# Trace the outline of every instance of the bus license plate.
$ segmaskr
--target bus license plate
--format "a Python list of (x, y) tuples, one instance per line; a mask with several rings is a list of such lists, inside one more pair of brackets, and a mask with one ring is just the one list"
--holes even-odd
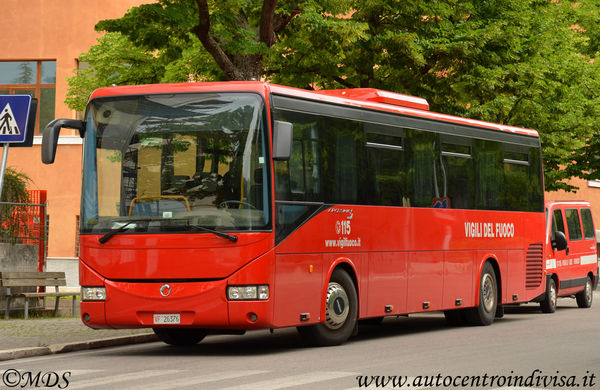
[(154, 314), (154, 324), (180, 324), (180, 314)]

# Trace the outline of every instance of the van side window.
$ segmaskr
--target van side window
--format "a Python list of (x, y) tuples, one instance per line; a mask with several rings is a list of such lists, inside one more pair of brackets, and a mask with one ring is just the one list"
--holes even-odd
[(581, 217), (583, 228), (584, 233), (584, 237), (586, 240), (591, 239), (595, 239), (595, 234), (592, 216), (591, 212), (589, 208), (582, 208), (580, 212), (581, 212)]
[(570, 241), (582, 240), (581, 226), (580, 224), (579, 215), (577, 209), (565, 209), (565, 215), (567, 220), (567, 224), (569, 236)]
[(555, 231), (560, 231), (565, 234), (564, 221), (563, 223), (562, 211), (557, 209), (553, 211), (553, 212), (552, 235), (553, 236), (551, 236), (554, 241), (555, 237)]

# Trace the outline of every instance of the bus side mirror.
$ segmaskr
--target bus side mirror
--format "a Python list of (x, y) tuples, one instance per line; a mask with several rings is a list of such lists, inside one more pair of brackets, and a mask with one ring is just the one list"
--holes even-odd
[(291, 156), (291, 152), (293, 135), (293, 127), (292, 123), (288, 122), (280, 121), (274, 121), (273, 130), (273, 160), (280, 160), (285, 161), (289, 160)]
[(554, 240), (552, 240), (552, 247), (556, 250), (560, 251), (566, 249), (568, 245), (567, 240), (565, 234), (561, 231), (556, 231)]
[(82, 139), (85, 131), (85, 122), (79, 120), (65, 119), (57, 119), (47, 124), (43, 132), (41, 154), (42, 152), (42, 162), (45, 164), (51, 164), (54, 162), (58, 140), (61, 128), (69, 128), (78, 130)]

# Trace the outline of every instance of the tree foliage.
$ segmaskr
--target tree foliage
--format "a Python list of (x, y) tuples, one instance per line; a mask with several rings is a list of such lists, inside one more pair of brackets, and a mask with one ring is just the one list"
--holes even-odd
[(1, 198), (2, 202), (6, 202), (27, 203), (29, 200), (29, 193), (27, 187), (31, 180), (26, 174), (10, 167), (6, 167)]
[(85, 64), (89, 66), (78, 70), (77, 76), (68, 79), (69, 89), (67, 93), (66, 103), (70, 108), (80, 111), (84, 110), (90, 95), (96, 88), (104, 86), (114, 85), (142, 84), (159, 82), (164, 71), (153, 53), (135, 46), (126, 36), (118, 33), (109, 33), (98, 39), (98, 44), (91, 47), (89, 51), (80, 55), (79, 60), (81, 64)]
[(91, 64), (90, 70), (71, 79), (70, 98), (78, 98), (80, 107), (93, 88), (101, 85), (198, 80), (239, 80), (262, 79), (302, 88), (339, 88), (372, 87), (424, 97), (429, 101), (432, 110), (511, 125), (537, 129), (541, 134), (547, 189), (574, 189), (564, 180), (573, 176), (592, 178), (600, 174), (600, 142), (596, 142), (600, 72), (594, 59), (600, 46), (599, 22), (600, 6), (591, 0), (557, 2), (548, 0), (443, 0), (432, 2), (417, 0), (227, 0), (160, 0), (154, 3), (132, 8), (122, 18), (99, 22), (96, 29), (109, 32), (81, 59)]

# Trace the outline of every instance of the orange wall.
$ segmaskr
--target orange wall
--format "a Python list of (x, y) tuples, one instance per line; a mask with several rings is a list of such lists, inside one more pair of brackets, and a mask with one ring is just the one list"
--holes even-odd
[(41, 163), (41, 147), (37, 145), (31, 148), (9, 148), (7, 165), (26, 173), (32, 180), (33, 184), (28, 187), (32, 189), (47, 190), (49, 224), (49, 234), (48, 257), (71, 257), (75, 256), (76, 226), (76, 217), (79, 213), (81, 180), (81, 145), (59, 145), (54, 165), (45, 165)]
[(598, 187), (593, 187), (589, 185), (589, 182), (581, 179), (572, 179), (570, 183), (580, 188), (575, 192), (567, 192), (563, 191), (551, 192), (546, 192), (546, 200), (582, 200), (590, 202), (594, 221), (595, 229), (600, 231), (600, 182), (598, 182)]
[(63, 103), (67, 90), (66, 77), (73, 77), (73, 71), (76, 67), (76, 59), (81, 53), (86, 52), (101, 34), (94, 31), (94, 25), (100, 20), (120, 17), (132, 6), (150, 2), (141, 0), (103, 0), (97, 1), (85, 0), (1, 0), (2, 20), (0, 24), (0, 60), (38, 60), (43, 59), (56, 60), (57, 70), (56, 92), (57, 96), (56, 117), (72, 117), (72, 113)]
[[(1, 0), (2, 18), (0, 25), (0, 60), (55, 60), (57, 68), (56, 81), (56, 100), (55, 117), (60, 118), (75, 118), (75, 113), (64, 104), (67, 88), (66, 77), (72, 77), (77, 66), (77, 57), (95, 43), (100, 34), (94, 31), (94, 25), (100, 20), (120, 17), (131, 7), (152, 1), (144, 0)], [(79, 213), (81, 177), (81, 144), (69, 145), (59, 144), (54, 165), (45, 165), (41, 163), (39, 137), (35, 137), (37, 145), (31, 148), (10, 148), (7, 165), (18, 169), (27, 174), (33, 181), (31, 189), (48, 190), (48, 211), (50, 218), (48, 257), (73, 257), (75, 253), (76, 217)], [(74, 135), (75, 131), (63, 130), (62, 135)]]

